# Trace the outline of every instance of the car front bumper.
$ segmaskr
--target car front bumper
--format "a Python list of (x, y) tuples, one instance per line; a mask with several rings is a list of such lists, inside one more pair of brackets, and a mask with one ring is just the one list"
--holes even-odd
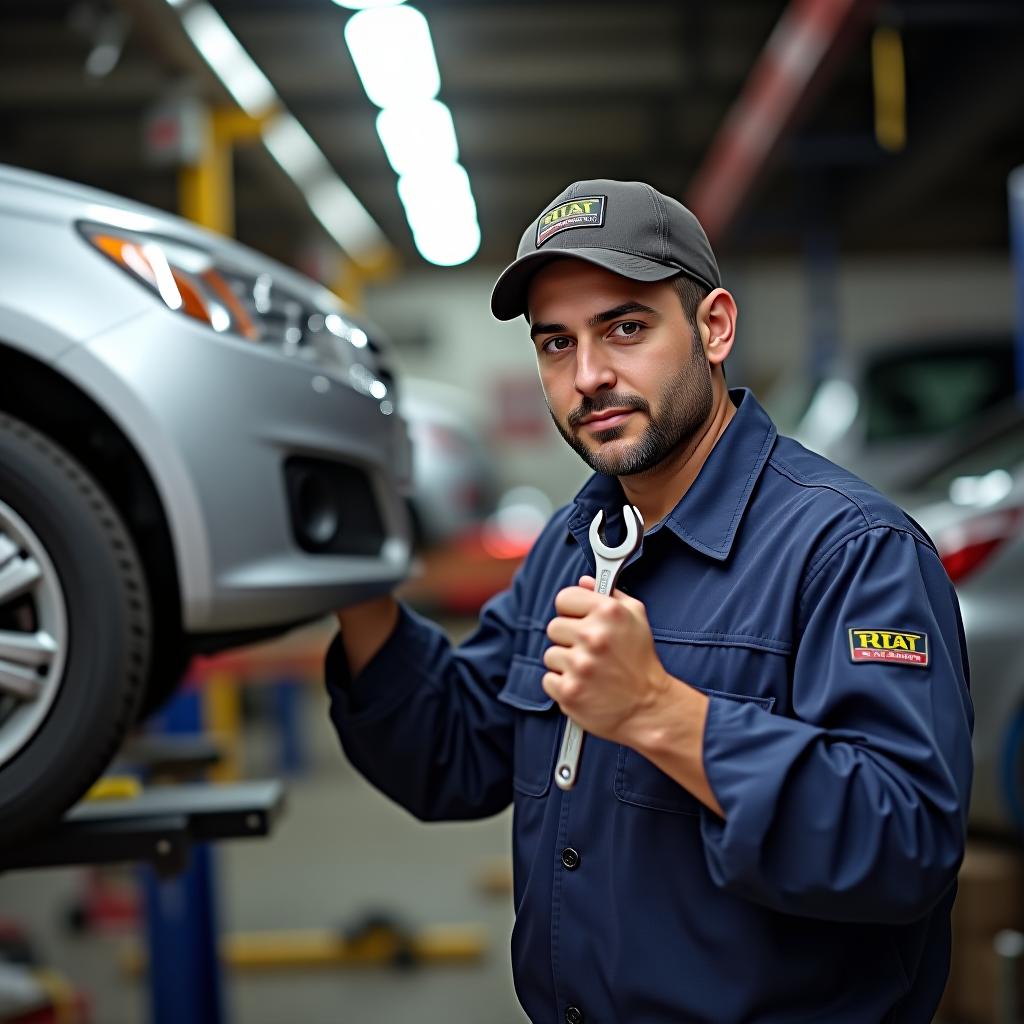
[[(396, 414), (384, 414), (390, 405), (354, 389), (330, 368), (213, 331), (178, 314), (156, 308), (69, 349), (57, 362), (62, 371), (104, 408), (129, 438), (150, 472), (164, 508), (175, 550), (184, 629), (192, 634), (279, 626), (304, 620), (387, 590), (409, 574), (410, 530), (403, 495), (409, 476), (411, 455), (405, 422)], [(290, 495), (285, 468), (296, 460), (313, 467), (343, 467), (349, 479), (361, 479), (361, 523), (372, 521), (376, 541), (368, 551), (365, 535), (353, 549), (346, 549), (344, 501), (338, 510), (341, 534), (323, 550), (304, 549), (294, 493)], [(324, 504), (322, 488), (312, 500)]]

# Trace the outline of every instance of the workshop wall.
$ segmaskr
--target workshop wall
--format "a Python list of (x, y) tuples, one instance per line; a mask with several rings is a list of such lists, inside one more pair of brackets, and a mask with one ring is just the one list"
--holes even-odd
[[(588, 473), (551, 426), (539, 390), (533, 353), (524, 321), (497, 322), (489, 311), (490, 292), (500, 268), (406, 273), (394, 282), (368, 289), (365, 312), (392, 334), (403, 372), (456, 385), (476, 402), (504, 487), (527, 482), (542, 489), (555, 504), (569, 499)], [(844, 258), (835, 285), (838, 343), (849, 350), (885, 339), (895, 340), (958, 330), (1010, 328), (1013, 315), (1013, 287), (1009, 263), (1004, 257), (900, 257)], [(750, 385), (763, 398), (790, 373), (803, 371), (808, 359), (812, 287), (803, 261), (786, 259), (722, 262), (723, 278), (736, 296), (740, 311), (738, 344), (728, 366), (730, 383)]]

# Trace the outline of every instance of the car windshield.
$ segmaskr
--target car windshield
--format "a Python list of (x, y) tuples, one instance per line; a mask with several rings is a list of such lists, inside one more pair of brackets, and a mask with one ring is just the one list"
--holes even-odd
[[(914, 486), (913, 490), (936, 496), (948, 497), (956, 487), (963, 491), (974, 486), (995, 486), (995, 473), (1002, 479), (1024, 473), (1024, 409), (1017, 409), (1001, 417), (1001, 425), (986, 432), (983, 438), (959, 450), (957, 454), (929, 472)], [(989, 484), (983, 483), (988, 478)]]
[(974, 347), (946, 351), (930, 349), (876, 360), (869, 368), (861, 397), (865, 411), (868, 443), (939, 433), (969, 422), (1013, 394), (1014, 372), (1012, 348), (979, 344)]

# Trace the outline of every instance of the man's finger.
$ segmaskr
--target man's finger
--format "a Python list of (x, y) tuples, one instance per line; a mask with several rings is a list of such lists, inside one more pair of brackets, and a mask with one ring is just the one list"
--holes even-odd
[(546, 672), (542, 678), (542, 687), (547, 695), (557, 702), (560, 694), (560, 686), (562, 679), (562, 675), (551, 672)]
[(558, 593), (555, 600), (555, 608), (559, 615), (579, 618), (585, 616), (610, 598), (579, 586), (565, 588)]
[(547, 636), (555, 644), (563, 646), (572, 646), (580, 640), (580, 634), (579, 619), (558, 616), (550, 621), (547, 628)]
[(551, 671), (557, 673), (563, 673), (569, 669), (569, 648), (560, 646), (551, 646), (546, 649), (543, 656), (543, 661), (546, 667)]

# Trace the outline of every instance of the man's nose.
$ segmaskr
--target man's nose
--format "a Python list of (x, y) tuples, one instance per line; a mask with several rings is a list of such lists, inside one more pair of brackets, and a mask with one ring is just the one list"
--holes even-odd
[(601, 390), (613, 388), (616, 382), (616, 376), (614, 370), (601, 346), (577, 341), (575, 388), (580, 394), (591, 395)]

